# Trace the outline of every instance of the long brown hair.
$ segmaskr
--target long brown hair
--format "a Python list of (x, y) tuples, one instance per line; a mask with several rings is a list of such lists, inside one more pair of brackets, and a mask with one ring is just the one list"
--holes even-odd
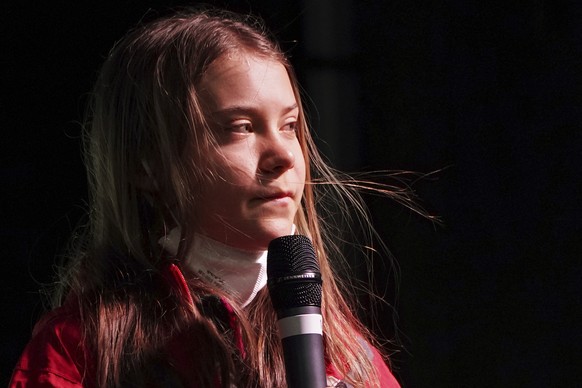
[[(189, 10), (137, 27), (113, 48), (101, 70), (87, 119), (85, 153), (90, 189), (90, 220), (85, 237), (79, 245), (63, 278), (59, 303), (65, 294), (78, 301), (86, 339), (91, 351), (96, 385), (108, 387), (159, 384), (163, 386), (182, 386), (180, 380), (170, 372), (172, 368), (162, 351), (179, 334), (195, 372), (187, 385), (210, 386), (219, 381), (221, 386), (278, 387), (285, 385), (282, 351), (276, 329), (276, 318), (266, 290), (262, 290), (244, 311), (231, 301), (240, 325), (246, 356), (238, 356), (232, 340), (200, 306), (206, 296), (213, 295), (228, 299), (228, 295), (196, 278), (188, 279), (192, 304), (169, 285), (161, 269), (170, 260), (159, 247), (158, 240), (180, 225), (182, 235), (177, 257), (183, 255), (194, 237), (192, 222), (199, 188), (212, 174), (212, 170), (201, 168), (204, 155), (216, 145), (204, 118), (198, 97), (197, 84), (209, 65), (224, 54), (240, 51), (279, 61), (286, 67), (300, 108), (298, 136), (303, 150), (308, 173), (302, 204), (295, 221), (299, 233), (309, 235), (316, 248), (324, 281), (322, 310), (326, 359), (354, 386), (378, 386), (378, 377), (363, 343), (372, 341), (367, 331), (354, 315), (343, 285), (338, 279), (335, 263), (341, 256), (328, 225), (320, 217), (322, 203), (330, 202), (360, 214), (364, 226), (371, 233), (365, 210), (357, 191), (363, 184), (357, 180), (341, 177), (325, 164), (316, 149), (305, 118), (296, 77), (286, 57), (256, 19), (219, 11)], [(373, 190), (407, 201), (406, 194), (369, 186)]]

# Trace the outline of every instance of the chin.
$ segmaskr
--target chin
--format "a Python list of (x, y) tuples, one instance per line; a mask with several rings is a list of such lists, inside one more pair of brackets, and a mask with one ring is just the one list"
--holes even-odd
[(267, 249), (269, 244), (272, 240), (282, 236), (290, 235), (292, 233), (293, 225), (294, 224), (287, 222), (283, 223), (274, 223), (263, 226), (253, 234), (253, 242), (263, 249)]

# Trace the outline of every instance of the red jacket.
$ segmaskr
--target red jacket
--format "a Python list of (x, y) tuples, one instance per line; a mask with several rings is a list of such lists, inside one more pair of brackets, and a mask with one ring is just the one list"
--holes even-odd
[[(15, 368), (12, 377), (9, 388), (30, 387), (91, 388), (95, 386), (94, 379), (91, 372), (92, 366), (91, 356), (83, 344), (81, 329), (81, 322), (78, 312), (71, 305), (65, 305), (46, 314), (35, 326), (32, 337)], [(376, 349), (369, 347), (371, 356), (381, 380), (381, 387), (399, 387), (398, 383), (391, 373)], [(175, 265), (171, 265), (169, 272), (172, 280), (186, 298), (191, 298), (181, 272)], [(330, 366), (327, 373), (339, 380), (341, 376)], [(243, 344), (235, 333), (235, 338), (240, 348)], [(231, 325), (236, 325), (236, 321), (231, 318)], [(223, 304), (228, 309), (229, 305)], [(234, 333), (238, 332), (235, 327)]]

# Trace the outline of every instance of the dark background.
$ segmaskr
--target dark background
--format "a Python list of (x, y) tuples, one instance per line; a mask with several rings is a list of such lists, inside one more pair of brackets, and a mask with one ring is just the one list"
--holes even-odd
[[(582, 333), (580, 329), (581, 235), (581, 88), (582, 7), (573, 1), (485, 2), (454, 0), (437, 2), (407, 1), (317, 1), (298, 2), (226, 1), (212, 3), (261, 15), (291, 53), (304, 87), (318, 109), (312, 108), (312, 121), (322, 141), (322, 147), (336, 166), (348, 170), (402, 169), (424, 173), (445, 169), (413, 185), (428, 210), (443, 219), (440, 227), (387, 200), (369, 199), (376, 225), (400, 264), (398, 310), (403, 349), (393, 356), (395, 373), (404, 387), (574, 386), (582, 380)], [(42, 308), (39, 288), (52, 280), (54, 258), (64, 250), (69, 234), (84, 213), (85, 179), (79, 152), (79, 122), (96, 72), (112, 44), (141, 18), (148, 20), (185, 1), (111, 1), (2, 5), (2, 54), (1, 245), (3, 258), (0, 384), (5, 384)], [(388, 331), (393, 330), (388, 317), (381, 317)], [(378, 268), (380, 282), (385, 272)]]

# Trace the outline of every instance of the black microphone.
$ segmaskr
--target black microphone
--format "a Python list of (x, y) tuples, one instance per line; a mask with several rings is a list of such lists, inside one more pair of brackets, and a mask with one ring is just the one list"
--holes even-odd
[(322, 388), (326, 386), (326, 370), (324, 356), (322, 329), (321, 303), (322, 297), (322, 281), (318, 261), (312, 243), (306, 236), (298, 235), (278, 237), (269, 243), (267, 262), (268, 287), (273, 306), (277, 314), (279, 330), (282, 343), (286, 373), (286, 380), (289, 388)]

